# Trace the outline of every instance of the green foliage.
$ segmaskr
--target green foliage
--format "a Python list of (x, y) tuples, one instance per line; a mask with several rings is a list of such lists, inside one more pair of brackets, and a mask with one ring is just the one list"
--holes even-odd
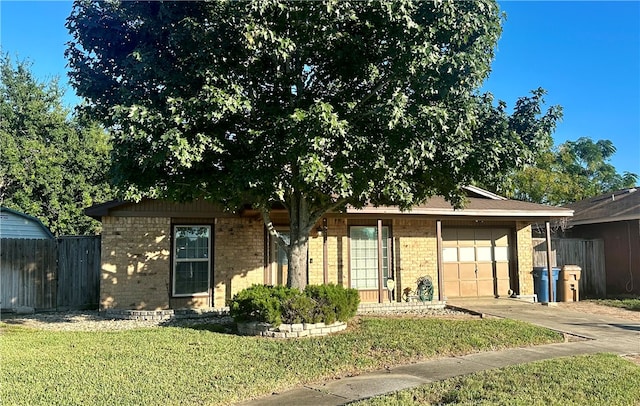
[(303, 292), (297, 289), (280, 286), (254, 285), (237, 293), (230, 302), (230, 311), (232, 316), (237, 322), (256, 321), (262, 321), (277, 325), (284, 323), (311, 323), (324, 322), (328, 324), (334, 323), (336, 320), (345, 322), (355, 316), (359, 302), (359, 296), (357, 290), (336, 285), (308, 285)]
[(302, 295), (299, 290), (282, 286), (253, 285), (249, 288), (243, 290), (237, 293), (230, 302), (230, 314), (237, 322), (257, 321), (266, 322), (276, 325), (282, 324), (283, 306), (284, 302), (288, 302), (296, 296)]
[(355, 316), (360, 301), (358, 291), (351, 288), (345, 288), (341, 285), (329, 284), (324, 285), (309, 285), (305, 288), (304, 293), (316, 302), (316, 308), (322, 319), (318, 320), (329, 324), (338, 321), (345, 322)]
[(568, 141), (555, 148), (550, 147), (542, 150), (538, 153), (535, 164), (514, 173), (510, 176), (502, 179), (497, 179), (497, 184), (487, 186), (497, 192), (516, 199), (521, 200), (554, 205), (563, 205), (602, 194), (634, 186), (638, 179), (638, 174), (626, 172), (622, 175), (616, 171), (615, 167), (608, 162), (617, 150), (610, 140), (600, 140), (593, 142), (589, 137), (582, 137), (575, 141)]
[(88, 102), (86, 108), (113, 132), (114, 180), (134, 198), (163, 196), (183, 200), (200, 197), (221, 201), (231, 210), (249, 202), (262, 210), (266, 225), (270, 226), (269, 209), (277, 202), (290, 212), (290, 243), (282, 244), (289, 257), (289, 284), (303, 289), (306, 284), (306, 256), (309, 232), (327, 211), (367, 205), (398, 205), (405, 210), (438, 193), (460, 207), (464, 197), (461, 186), (493, 176), (497, 178), (531, 161), (532, 152), (547, 144), (561, 109), (554, 107), (543, 113), (541, 88), (518, 101), (511, 116), (502, 102), (495, 106), (491, 95), (478, 95), (478, 89), (489, 73), (503, 17), (495, 1), (301, 1), (192, 2), (76, 1), (67, 25), (72, 36), (67, 52), (72, 84)]
[[(297, 293), (297, 294), (287, 299), (282, 304), (282, 321), (289, 324), (298, 323), (315, 323), (324, 321), (316, 310), (317, 304), (313, 299), (301, 293), (298, 289), (294, 289)], [(328, 323), (333, 323), (333, 321), (325, 321)]]
[(514, 323), (503, 320), (483, 320), (385, 319), (363, 319), (361, 324), (338, 335), (300, 340), (271, 340), (216, 333), (203, 329), (163, 327), (123, 331), (62, 332), (42, 331), (0, 323), (0, 360), (0, 397), (6, 405), (140, 405), (231, 404), (280, 391), (293, 386), (382, 368), (386, 365), (409, 363), (436, 357), (463, 355), (470, 352), (563, 341), (560, 334), (522, 323)]
[(20, 61), (14, 64), (6, 54), (0, 61), (0, 173), (0, 200), (4, 206), (38, 217), (56, 235), (68, 234), (93, 234), (99, 230), (100, 224), (83, 214), (83, 209), (98, 201), (110, 200), (111, 192), (107, 179), (110, 148), (107, 135), (98, 124), (81, 116), (74, 116), (62, 104), (62, 91), (55, 80), (45, 83), (38, 82), (32, 75), (29, 62)]

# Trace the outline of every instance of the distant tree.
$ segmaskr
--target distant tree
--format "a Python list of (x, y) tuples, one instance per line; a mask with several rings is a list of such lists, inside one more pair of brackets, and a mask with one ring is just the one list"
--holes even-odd
[(107, 180), (110, 149), (106, 133), (97, 123), (82, 117), (74, 117), (62, 104), (63, 93), (55, 79), (45, 84), (37, 81), (30, 70), (30, 63), (21, 60), (15, 64), (5, 54), (0, 61), (0, 175), (0, 201), (2, 205), (21, 211), (41, 219), (56, 235), (67, 234), (91, 234), (99, 230), (100, 224), (84, 215), (82, 210), (97, 200), (103, 201), (112, 195)]
[[(130, 198), (149, 196), (185, 200), (199, 197), (223, 202), (229, 210), (249, 201), (262, 211), (265, 224), (289, 257), (288, 286), (305, 287), (308, 237), (315, 223), (328, 211), (353, 206), (392, 204), (407, 209), (438, 193), (459, 206), (464, 202), (461, 186), (490, 176), (497, 177), (532, 160), (534, 150), (547, 146), (560, 109), (554, 108), (541, 115), (542, 89), (519, 101), (510, 117), (503, 102), (496, 107), (491, 96), (476, 93), (489, 72), (501, 26), (501, 14), (495, 1), (304, 1), (180, 2), (76, 1), (67, 25), (73, 38), (67, 51), (73, 85), (89, 103), (88, 108), (114, 135), (114, 177)], [(269, 212), (275, 202), (289, 210), (290, 238), (286, 242), (271, 223)]]
[(600, 140), (594, 143), (589, 137), (582, 137), (575, 141), (568, 141), (555, 148), (549, 148), (538, 155), (535, 164), (518, 171), (500, 182), (499, 187), (492, 187), (507, 196), (521, 200), (554, 205), (562, 205), (617, 190), (634, 186), (638, 178), (638, 174), (626, 172), (622, 175), (616, 171), (615, 167), (608, 162), (617, 150), (610, 140)]

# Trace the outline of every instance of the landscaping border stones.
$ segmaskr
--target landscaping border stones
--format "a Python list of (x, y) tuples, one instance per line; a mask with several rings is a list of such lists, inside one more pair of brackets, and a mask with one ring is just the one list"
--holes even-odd
[(283, 323), (278, 326), (273, 326), (272, 324), (263, 322), (255, 322), (237, 323), (238, 333), (242, 335), (249, 335), (276, 338), (295, 338), (306, 337), (323, 336), (345, 330), (348, 327), (346, 323), (339, 321), (329, 325), (322, 323), (318, 323), (312, 324), (308, 323), (288, 324)]

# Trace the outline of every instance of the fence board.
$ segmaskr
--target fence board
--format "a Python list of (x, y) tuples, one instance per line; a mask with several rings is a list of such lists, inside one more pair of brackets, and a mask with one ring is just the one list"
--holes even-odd
[[(574, 264), (582, 267), (581, 278), (579, 286), (582, 295), (601, 297), (606, 297), (606, 281), (604, 247), (604, 241), (598, 239), (594, 240), (572, 239), (554, 239), (552, 242), (552, 266), (557, 266), (561, 267), (568, 264)], [(547, 266), (546, 251), (546, 240), (534, 238), (533, 243), (534, 266)]]
[(95, 307), (98, 303), (99, 293), (100, 261), (100, 237), (62, 237), (57, 240), (31, 239), (0, 239), (0, 308), (9, 309), (25, 306), (43, 310)]
[(42, 309), (56, 308), (56, 282), (55, 278), (56, 262), (56, 241), (40, 239), (2, 239), (0, 247), (0, 308), (12, 308), (24, 306)]
[(100, 254), (100, 236), (93, 237), (61, 237), (58, 241), (58, 307), (76, 308), (97, 306), (99, 294)]

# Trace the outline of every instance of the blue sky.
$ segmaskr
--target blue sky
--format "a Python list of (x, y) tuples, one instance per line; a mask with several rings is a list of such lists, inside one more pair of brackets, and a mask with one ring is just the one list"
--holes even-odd
[[(547, 104), (564, 106), (564, 117), (553, 136), (556, 143), (588, 136), (595, 140), (610, 139), (618, 150), (611, 161), (621, 173), (625, 171), (640, 173), (640, 1), (612, 2), (544, 1), (540, 2), (502, 1), (500, 5), (507, 15), (490, 78), (482, 89), (489, 91), (512, 107), (518, 97), (527, 95), (530, 90), (541, 86), (548, 91)], [(14, 1), (0, 0), (0, 38), (3, 52), (7, 52), (14, 58), (31, 59), (34, 73), (42, 80), (58, 76), (63, 84), (67, 83), (64, 53), (65, 43), (69, 38), (63, 23), (70, 12), (72, 3), (67, 1)], [(77, 102), (72, 89), (67, 85), (66, 103), (71, 105)]]

